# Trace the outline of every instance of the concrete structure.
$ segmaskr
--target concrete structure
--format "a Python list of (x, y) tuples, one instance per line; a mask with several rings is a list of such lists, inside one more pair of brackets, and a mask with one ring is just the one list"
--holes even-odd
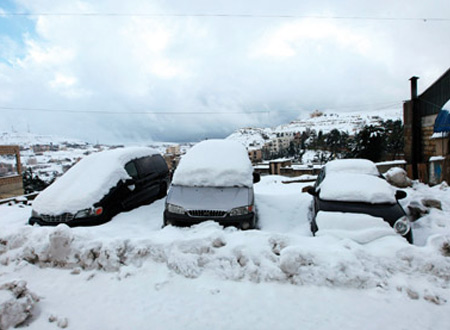
[(0, 176), (0, 199), (16, 196), (24, 194), (22, 177), (21, 173), (22, 173), (20, 157), (20, 150), (19, 146), (0, 146), (0, 156), (5, 155), (11, 155), (15, 157), (15, 165), (12, 170), (5, 172), (3, 176)]

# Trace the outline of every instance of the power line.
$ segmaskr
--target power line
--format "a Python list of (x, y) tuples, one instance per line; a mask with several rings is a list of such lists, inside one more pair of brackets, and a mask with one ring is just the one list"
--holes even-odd
[[(12, 107), (0, 106), (0, 110), (11, 111), (41, 112), (60, 113), (85, 114), (117, 115), (152, 115), (169, 116), (176, 115), (174, 116), (183, 115), (215, 115), (258, 114), (285, 113), (303, 112), (308, 110), (298, 108), (279, 110), (271, 110), (231, 111), (227, 112), (219, 111), (185, 111), (187, 112), (179, 111), (138, 111), (134, 110), (126, 111), (121, 111), (86, 109), (72, 110), (74, 109), (60, 109), (20, 107)], [(350, 105), (346, 105), (334, 107), (318, 107), (328, 111), (348, 109), (362, 109), (381, 110), (388, 109), (402, 103), (399, 101), (392, 101), (390, 102), (381, 102), (368, 104)]]
[(0, 107), (0, 110), (22, 111), (37, 112), (43, 112), (66, 113), (82, 113), (97, 114), (126, 115), (189, 115), (221, 115), (244, 114), (266, 114), (270, 112), (266, 110), (262, 111), (235, 111), (225, 112), (203, 111), (192, 111), (188, 112), (176, 111), (175, 112), (171, 111), (121, 111), (99, 110), (83, 110), (59, 109), (39, 108), (17, 107)]
[(384, 21), (406, 21), (437, 22), (450, 22), (450, 18), (444, 17), (388, 17), (366, 16), (344, 16), (322, 15), (306, 15), (284, 14), (247, 14), (225, 13), (202, 13), (182, 14), (176, 13), (172, 14), (162, 13), (119, 13), (111, 12), (107, 13), (93, 12), (78, 13), (62, 12), (38, 12), (34, 13), (18, 12), (2, 12), (0, 17), (20, 17), (49, 16), (60, 16), (89, 17), (144, 17), (155, 18), (176, 17), (187, 18), (191, 17), (210, 18), (237, 18), (248, 19), (259, 18), (263, 19), (267, 18), (286, 19), (303, 19), (334, 20), (361, 20)]

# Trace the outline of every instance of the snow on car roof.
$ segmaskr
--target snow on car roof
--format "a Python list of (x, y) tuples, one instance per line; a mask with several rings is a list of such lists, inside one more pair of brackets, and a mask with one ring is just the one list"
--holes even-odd
[(244, 146), (238, 142), (227, 140), (207, 140), (199, 143), (189, 150), (185, 156), (183, 156), (174, 174), (172, 183), (175, 185), (192, 186), (226, 187), (229, 186), (244, 186), (251, 187), (253, 184), (253, 169), (247, 152)]
[(335, 172), (356, 173), (367, 174), (372, 175), (379, 176), (379, 172), (376, 166), (372, 161), (365, 159), (339, 159), (328, 162), (325, 166), (327, 172)]
[(33, 209), (37, 212), (43, 214), (56, 215), (64, 213), (74, 213), (80, 210), (90, 207), (104, 196), (121, 180), (125, 180), (131, 178), (123, 167), (128, 161), (158, 153), (156, 150), (144, 147), (128, 147), (118, 149), (110, 150), (92, 154), (84, 158), (71, 168), (67, 172), (39, 194), (33, 203)]
[(363, 202), (372, 204), (383, 203), (395, 203), (396, 201), (395, 195), (396, 191), (387, 181), (379, 177), (365, 174), (347, 173), (329, 173), (319, 186), (320, 192), (320, 199), (331, 201)]

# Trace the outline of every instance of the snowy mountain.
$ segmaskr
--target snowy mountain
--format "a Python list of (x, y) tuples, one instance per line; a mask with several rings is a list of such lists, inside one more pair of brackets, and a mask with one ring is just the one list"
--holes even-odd
[(29, 133), (17, 132), (4, 132), (0, 134), (0, 145), (19, 145), (23, 147), (27, 148), (33, 145), (71, 145), (87, 145), (88, 143), (83, 141), (71, 138), (67, 138), (50, 135), (45, 135)]
[(322, 112), (317, 111), (311, 114), (309, 118), (304, 118), (298, 119), (286, 124), (271, 128), (240, 128), (226, 138), (228, 139), (238, 141), (245, 145), (249, 149), (261, 148), (267, 142), (274, 139), (278, 136), (289, 135), (299, 132), (303, 132), (309, 130), (321, 131), (327, 133), (334, 129), (347, 132), (348, 134), (353, 135), (367, 125), (379, 125), (381, 121), (390, 120), (402, 120), (402, 109), (392, 109), (390, 110), (364, 112), (366, 113), (357, 112), (335, 113), (326, 111)]

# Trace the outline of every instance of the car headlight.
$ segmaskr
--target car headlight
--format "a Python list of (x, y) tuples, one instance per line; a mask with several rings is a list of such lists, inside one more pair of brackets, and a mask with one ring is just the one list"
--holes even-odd
[(79, 211), (75, 214), (74, 218), (81, 218), (88, 217), (91, 213), (91, 209), (84, 209)]
[(411, 228), (410, 223), (407, 217), (403, 217), (401, 218), (395, 222), (393, 227), (395, 231), (399, 234), (403, 236), (407, 234), (410, 230)]
[(166, 207), (167, 211), (171, 213), (180, 214), (185, 214), (185, 209), (183, 207), (173, 204), (167, 204)]
[(239, 216), (249, 214), (252, 210), (252, 205), (248, 206), (244, 206), (232, 209), (230, 212), (230, 216)]
[(74, 217), (75, 219), (88, 217), (91, 216), (98, 216), (102, 214), (103, 212), (103, 208), (101, 207), (96, 207), (94, 208), (90, 208), (78, 211), (75, 215)]

